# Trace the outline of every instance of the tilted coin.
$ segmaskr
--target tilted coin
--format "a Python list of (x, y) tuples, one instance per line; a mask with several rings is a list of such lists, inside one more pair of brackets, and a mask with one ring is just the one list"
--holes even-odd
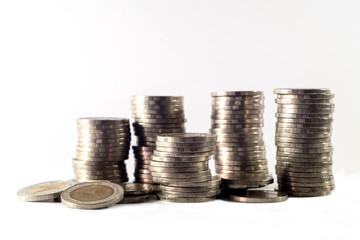
[(217, 92), (212, 92), (211, 95), (213, 97), (221, 97), (238, 96), (263, 96), (263, 92), (261, 91), (219, 91)]
[(125, 196), (132, 195), (145, 195), (149, 194), (153, 191), (152, 186), (148, 184), (132, 183), (125, 183), (123, 184), (119, 184), (123, 187)]
[(18, 191), (17, 194), (18, 199), (24, 201), (30, 202), (37, 201), (44, 201), (58, 198), (63, 191), (70, 187), (74, 185), (76, 183), (73, 181), (51, 181), (49, 182), (45, 182), (29, 186)]
[(162, 194), (163, 193), (158, 193), (158, 196), (160, 200), (165, 201), (171, 202), (186, 203), (190, 203), (205, 202), (212, 201), (216, 199), (215, 197), (194, 197), (190, 198), (170, 197), (167, 196)]
[(140, 203), (148, 201), (149, 197), (149, 195), (125, 195), (124, 198), (118, 203), (125, 204), (136, 203)]
[(84, 209), (96, 209), (108, 207), (114, 205), (122, 200), (124, 196), (124, 190), (120, 185), (106, 181), (100, 181), (98, 182), (80, 183), (69, 188), (61, 193), (61, 199), (62, 203), (71, 208)]
[(273, 93), (278, 94), (285, 94), (283, 95), (292, 94), (331, 94), (331, 93), (330, 89), (324, 89), (326, 88), (320, 89), (292, 89), (278, 88), (273, 90)]
[(271, 190), (248, 190), (244, 192), (235, 192), (229, 195), (229, 199), (234, 201), (250, 203), (267, 203), (282, 202), (287, 200), (289, 196), (285, 193)]

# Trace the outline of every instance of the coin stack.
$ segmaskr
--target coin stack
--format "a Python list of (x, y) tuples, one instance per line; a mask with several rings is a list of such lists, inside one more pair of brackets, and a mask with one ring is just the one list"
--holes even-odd
[(261, 187), (269, 184), (273, 182), (273, 178), (268, 175), (268, 168), (262, 130), (264, 123), (263, 119), (264, 103), (263, 91), (233, 91), (231, 92), (212, 92), (212, 123), (210, 131), (216, 135), (216, 145), (215, 154), (216, 172), (220, 175), (223, 180), (223, 187), (234, 189)]
[(131, 138), (131, 134), (129, 124), (129, 119), (119, 118), (77, 118), (78, 140), (76, 154), (76, 158), (73, 159), (73, 166), (76, 179), (81, 182), (83, 181), (108, 180), (116, 183), (127, 182), (128, 178), (126, 168), (124, 161), (128, 158)]
[(278, 179), (278, 189), (286, 193), (291, 196), (305, 197), (329, 195), (334, 188), (334, 181), (332, 171), (332, 154), (331, 133), (332, 115), (334, 111), (333, 96), (329, 89), (275, 89), (273, 93), (277, 94), (276, 103), (278, 104), (275, 142), (277, 147), (277, 158), (276, 171)]
[(132, 112), (134, 120), (133, 126), (137, 140), (137, 146), (133, 146), (133, 150), (135, 158), (135, 182), (154, 184), (150, 173), (149, 166), (151, 156), (155, 147), (156, 135), (163, 133), (181, 133), (185, 132), (185, 122), (183, 104), (183, 96), (132, 96), (131, 100)]
[(157, 194), (161, 200), (176, 202), (200, 202), (212, 200), (220, 193), (220, 178), (216, 178), (212, 179), (208, 163), (213, 153), (215, 140), (215, 135), (211, 134), (189, 133), (183, 133), (181, 134), (162, 134), (157, 136), (156, 145), (150, 164), (151, 175), (153, 176), (153, 181), (160, 184), (161, 192)]

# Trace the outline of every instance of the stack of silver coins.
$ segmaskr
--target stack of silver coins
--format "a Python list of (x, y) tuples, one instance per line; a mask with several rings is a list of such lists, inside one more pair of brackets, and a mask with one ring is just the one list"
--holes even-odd
[(329, 195), (334, 188), (334, 181), (332, 171), (332, 156), (333, 148), (331, 142), (332, 125), (334, 108), (333, 99), (334, 96), (329, 89), (275, 89), (273, 93), (277, 94), (276, 102), (278, 106), (277, 112), (276, 135), (275, 139), (277, 148), (277, 158), (276, 171), (278, 179), (278, 190), (286, 192), (289, 196), (308, 197)]
[(259, 91), (236, 91), (232, 92), (212, 92), (212, 123), (210, 132), (216, 134), (216, 145), (215, 154), (216, 172), (222, 177), (224, 188), (237, 189), (260, 187), (265, 186), (273, 182), (273, 178), (268, 175), (268, 168), (262, 130), (263, 125), (264, 99), (263, 92)]
[(85, 181), (104, 180), (108, 180), (117, 183), (126, 182), (128, 181), (128, 177), (124, 160), (128, 159), (131, 139), (131, 135), (129, 123), (129, 119), (121, 118), (77, 118), (78, 142), (76, 152), (76, 158), (73, 159), (73, 167), (76, 179), (81, 182)]
[(132, 96), (131, 101), (132, 113), (134, 120), (133, 126), (137, 140), (137, 146), (133, 146), (133, 150), (135, 158), (135, 182), (154, 184), (150, 173), (149, 166), (151, 156), (155, 147), (156, 135), (164, 133), (181, 133), (185, 132), (185, 121), (183, 103), (183, 96)]
[(215, 135), (211, 134), (189, 133), (181, 134), (162, 134), (157, 136), (156, 147), (154, 151), (150, 165), (151, 174), (154, 182), (159, 183), (161, 192), (157, 196), (162, 200), (176, 202), (200, 202), (212, 200), (220, 193), (220, 178), (216, 178), (212, 179), (208, 163), (213, 153), (215, 141)]

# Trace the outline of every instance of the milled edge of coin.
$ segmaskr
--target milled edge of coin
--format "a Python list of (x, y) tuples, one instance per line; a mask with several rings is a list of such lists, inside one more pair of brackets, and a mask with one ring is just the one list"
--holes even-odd
[[(124, 195), (124, 189), (118, 184), (107, 181), (97, 181), (95, 182), (86, 182), (77, 184), (67, 189), (61, 193), (61, 202), (68, 207), (72, 208), (81, 209), (98, 209), (112, 206), (119, 202), (123, 199)], [(93, 186), (98, 185), (106, 186), (112, 189), (113, 193), (109, 196), (103, 199), (98, 200), (94, 201), (80, 201), (72, 198), (70, 195), (73, 191), (83, 187), (89, 186)]]
[(125, 195), (123, 199), (118, 203), (122, 204), (126, 204), (139, 203), (145, 202), (149, 200), (149, 195)]
[(157, 194), (157, 195), (160, 200), (168, 202), (186, 203), (192, 203), (205, 202), (212, 201), (216, 199), (216, 197), (194, 197), (188, 198), (172, 197), (168, 197), (164, 196), (160, 193)]
[[(239, 193), (232, 193), (228, 196), (230, 200), (239, 202), (250, 203), (269, 203), (282, 202), (287, 200), (288, 199), (288, 195), (286, 193), (272, 190), (248, 190), (243, 193), (237, 192)], [(273, 195), (277, 194), (277, 196), (266, 197), (270, 195), (268, 194), (273, 194)]]
[(124, 183), (119, 185), (123, 187), (125, 196), (134, 195), (146, 195), (150, 194), (153, 190), (152, 186), (148, 184), (134, 183)]
[[(43, 201), (58, 198), (60, 197), (61, 193), (70, 187), (75, 186), (76, 182), (72, 180), (68, 181), (62, 181), (58, 180), (56, 181), (52, 181), (35, 184), (24, 188), (18, 191), (17, 194), (18, 199), (22, 201), (32, 202), (39, 201)], [(49, 185), (65, 184), (65, 186), (57, 189), (51, 192), (44, 194), (36, 195), (38, 194), (28, 194), (27, 191), (34, 188), (39, 187), (46, 185), (47, 185), (51, 184)]]

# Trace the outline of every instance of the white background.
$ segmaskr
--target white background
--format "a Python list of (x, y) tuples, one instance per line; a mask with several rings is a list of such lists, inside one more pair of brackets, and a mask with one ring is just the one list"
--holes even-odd
[[(221, 0), (137, 1), (58, 1), (44, 0), (20, 1), (0, 1), (0, 22), (1, 138), (1, 217), (2, 221), (0, 234), (10, 239), (19, 238), (57, 239), (126, 238), (141, 239), (164, 238), (218, 238), (227, 239), (256, 238), (261, 239), (335, 237), (357, 238), (360, 219), (359, 195), (360, 168), (358, 151), (359, 147), (360, 35), (360, 4), (358, 0), (322, 1)], [(266, 96), (265, 123), (264, 131), (270, 171), (274, 172), (275, 156), (274, 136), (276, 107), (272, 90), (277, 87), (310, 88), (330, 88), (335, 95), (335, 120), (333, 125), (334, 167), (336, 189), (331, 196), (318, 198), (291, 198), (286, 202), (275, 204), (243, 204), (218, 200), (213, 202), (200, 204), (173, 204), (158, 202), (136, 205), (120, 205), (100, 211), (83, 211), (70, 209), (60, 204), (50, 203), (26, 203), (16, 200), (16, 191), (28, 185), (50, 180), (73, 178), (71, 161), (76, 147), (76, 118), (91, 116), (131, 117), (130, 95), (184, 95), (188, 131), (207, 132), (210, 126), (211, 91), (230, 90), (263, 90)], [(128, 162), (128, 169), (131, 176), (134, 161), (132, 157)]]

